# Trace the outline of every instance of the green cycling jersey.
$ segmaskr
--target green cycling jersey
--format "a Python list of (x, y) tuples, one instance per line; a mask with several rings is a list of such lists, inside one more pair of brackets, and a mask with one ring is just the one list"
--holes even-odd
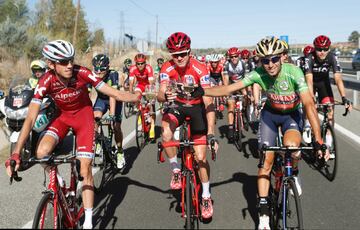
[(282, 65), (280, 73), (275, 77), (270, 76), (263, 67), (259, 67), (245, 76), (245, 77), (242, 81), (245, 87), (251, 85), (255, 83), (259, 84), (266, 93), (267, 98), (266, 102), (266, 106), (276, 111), (283, 113), (289, 113), (297, 109), (301, 106), (300, 93), (309, 90), (305, 80), (302, 70), (298, 67), (292, 64), (284, 63)]

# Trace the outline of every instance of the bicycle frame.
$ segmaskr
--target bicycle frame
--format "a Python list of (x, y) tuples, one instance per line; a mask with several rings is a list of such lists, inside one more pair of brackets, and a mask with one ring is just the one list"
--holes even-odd
[[(144, 133), (148, 133), (150, 130), (150, 126), (146, 120), (147, 116), (146, 118), (145, 114), (148, 113), (150, 117), (150, 112), (149, 105), (148, 107), (149, 102), (145, 100), (145, 102), (140, 102), (138, 105), (138, 110), (140, 111), (141, 117), (142, 127), (144, 131)], [(137, 120), (136, 122), (138, 122)]]
[[(242, 113), (243, 105), (242, 101), (244, 96), (242, 95), (237, 95), (233, 96), (235, 99), (235, 103), (234, 118), (235, 132), (239, 131), (244, 129), (243, 115)], [(238, 115), (239, 113), (239, 117)], [(241, 138), (240, 136), (239, 138)]]

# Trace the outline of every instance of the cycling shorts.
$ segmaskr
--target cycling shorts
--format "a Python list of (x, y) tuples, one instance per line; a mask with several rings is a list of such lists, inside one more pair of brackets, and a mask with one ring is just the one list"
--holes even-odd
[(179, 106), (175, 108), (168, 108), (164, 111), (163, 120), (172, 122), (171, 121), (175, 122), (177, 127), (181, 125), (182, 125), (186, 118), (186, 117), (190, 117), (190, 127), (192, 135), (206, 135), (207, 133), (207, 124), (206, 111), (204, 105), (205, 104), (195, 104), (191, 107), (184, 107), (181, 103), (175, 102), (175, 104)]
[(75, 112), (61, 112), (49, 125), (44, 132), (43, 135), (49, 135), (55, 138), (58, 144), (66, 136), (68, 132), (70, 127), (73, 128), (74, 134), (76, 134), (76, 143), (77, 151), (76, 156), (79, 158), (86, 158), (93, 159), (94, 151), (94, 141), (95, 137), (94, 126), (94, 118), (93, 111), (91, 106), (86, 106)]
[(259, 124), (258, 141), (259, 150), (265, 144), (268, 146), (276, 146), (276, 138), (278, 135), (278, 128), (280, 125), (282, 134), (285, 134), (287, 130), (296, 130), (300, 132), (303, 130), (303, 113), (301, 109), (295, 110), (294, 112), (287, 114), (283, 114), (271, 111), (265, 107), (261, 112), (260, 120)]
[[(101, 114), (105, 114), (110, 108), (109, 100), (105, 100), (98, 97), (96, 100), (94, 105), (93, 108), (94, 111), (99, 111), (103, 113)], [(116, 101), (115, 114), (115, 121), (117, 122), (121, 122), (122, 120), (122, 109), (123, 103), (119, 101)]]
[(331, 86), (330, 79), (328, 78), (324, 78), (324, 80), (320, 81), (314, 81), (313, 83), (313, 87), (314, 93), (317, 92), (318, 92), (318, 98), (320, 103), (334, 103), (334, 98)]

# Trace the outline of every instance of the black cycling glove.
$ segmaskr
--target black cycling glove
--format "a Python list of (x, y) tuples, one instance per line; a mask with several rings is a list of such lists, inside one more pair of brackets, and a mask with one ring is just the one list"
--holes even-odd
[(342, 104), (345, 105), (350, 105), (351, 103), (352, 102), (345, 97), (342, 97)]

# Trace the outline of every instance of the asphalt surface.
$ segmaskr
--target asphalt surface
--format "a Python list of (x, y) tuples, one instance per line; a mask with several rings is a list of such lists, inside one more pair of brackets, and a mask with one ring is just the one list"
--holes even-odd
[[(94, 228), (149, 228), (180, 229), (184, 227), (184, 221), (181, 217), (180, 196), (179, 192), (172, 192), (169, 187), (170, 177), (169, 162), (158, 164), (156, 160), (157, 149), (155, 144), (149, 144), (141, 152), (137, 151), (135, 140), (131, 139), (126, 146), (127, 165), (124, 170), (109, 180), (102, 193), (96, 196), (94, 210)], [(238, 152), (234, 145), (228, 144), (225, 136), (226, 128), (226, 120), (220, 120), (217, 124), (217, 131), (216, 135), (220, 141), (220, 148), (216, 162), (212, 161), (210, 156), (208, 157), (211, 169), (211, 193), (214, 200), (214, 217), (209, 223), (200, 223), (200, 228), (217, 229), (255, 229), (258, 221), (256, 206), (258, 157), (256, 151), (257, 136), (251, 132), (245, 132), (243, 152)], [(336, 132), (339, 155), (339, 165), (337, 177), (333, 182), (328, 181), (321, 173), (302, 160), (300, 164), (303, 194), (301, 195), (305, 229), (353, 229), (358, 227), (360, 212), (360, 180), (357, 174), (360, 164), (359, 149), (359, 140), (353, 140), (340, 132)], [(23, 178), (22, 182), (9, 185), (9, 180), (5, 173), (4, 166), (0, 165), (0, 210), (0, 228), (14, 228), (31, 227), (31, 221), (43, 190), (44, 172), (38, 165), (20, 174)], [(341, 118), (341, 111), (337, 111), (336, 121), (344, 127), (351, 129), (353, 123), (359, 126), (360, 112), (352, 112), (349, 118)], [(124, 120), (123, 125), (125, 136), (131, 133), (135, 127), (134, 116)], [(355, 127), (353, 132), (360, 137), (360, 130)], [(64, 166), (61, 170), (62, 175), (66, 175)]]

